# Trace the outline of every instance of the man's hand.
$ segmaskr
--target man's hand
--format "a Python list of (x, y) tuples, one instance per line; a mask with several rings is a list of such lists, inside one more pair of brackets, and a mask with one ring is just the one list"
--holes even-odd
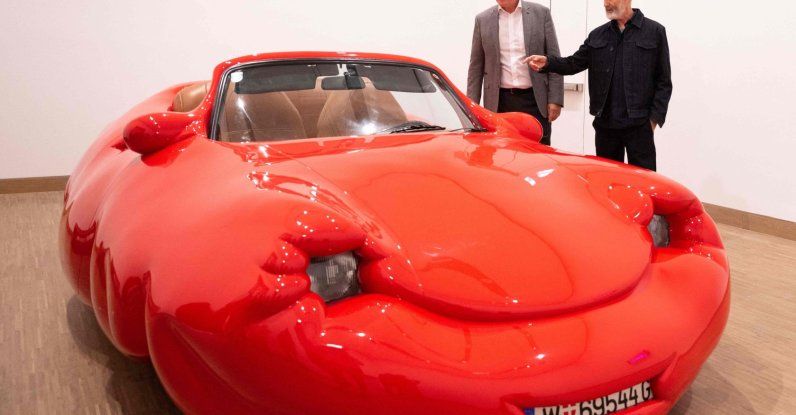
[(523, 59), (522, 63), (529, 65), (532, 70), (538, 72), (547, 65), (547, 60), (546, 56), (536, 55), (532, 55)]
[(554, 122), (560, 115), (562, 106), (558, 105), (558, 104), (557, 104), (552, 103), (548, 104), (548, 119), (550, 122)]
[(654, 122), (656, 121), (650, 120), (650, 123), (652, 131), (654, 132), (657, 126), (658, 125)]

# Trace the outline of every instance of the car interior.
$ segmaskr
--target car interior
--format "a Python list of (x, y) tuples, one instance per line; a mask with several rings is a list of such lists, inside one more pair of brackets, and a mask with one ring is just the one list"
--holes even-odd
[[(407, 122), (410, 118), (392, 92), (431, 93), (438, 91), (428, 71), (408, 67), (360, 64), (320, 63), (307, 65), (270, 65), (242, 70), (235, 75), (241, 78), (231, 80), (225, 91), (215, 137), (219, 141), (237, 142), (287, 140), (307, 138), (370, 135)], [(190, 112), (197, 108), (210, 91), (210, 81), (202, 81), (185, 87), (176, 94), (171, 110), (177, 112)], [(241, 81), (245, 72), (246, 82)]]
[[(408, 121), (407, 116), (390, 92), (375, 89), (371, 81), (365, 78), (363, 89), (326, 91), (318, 85), (312, 89), (239, 95), (234, 99), (226, 100), (224, 115), (220, 120), (220, 140), (234, 142), (283, 140), (322, 137), (361, 135), (363, 126), (375, 131)], [(190, 112), (198, 107), (209, 91), (210, 81), (204, 81), (183, 88), (174, 98), (172, 112)], [(246, 111), (240, 111), (233, 107), (246, 107)], [(319, 77), (317, 84), (323, 82)]]

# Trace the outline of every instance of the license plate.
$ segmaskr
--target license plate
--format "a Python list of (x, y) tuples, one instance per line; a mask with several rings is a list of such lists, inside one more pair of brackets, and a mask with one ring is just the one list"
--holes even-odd
[(573, 404), (548, 407), (532, 408), (527, 408), (523, 411), (525, 415), (607, 415), (633, 407), (649, 400), (653, 399), (653, 395), (650, 383), (651, 382), (647, 381), (642, 383), (612, 394), (591, 400)]

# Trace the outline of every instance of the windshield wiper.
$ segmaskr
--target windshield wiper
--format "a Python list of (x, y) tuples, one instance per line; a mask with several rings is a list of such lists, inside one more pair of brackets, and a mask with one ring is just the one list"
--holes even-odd
[(380, 131), (377, 133), (387, 133), (391, 134), (400, 133), (410, 132), (427, 131), (435, 131), (444, 130), (447, 128), (440, 126), (436, 125), (432, 125), (422, 121), (411, 121), (396, 125)]
[(448, 131), (451, 132), (457, 132), (461, 131), (466, 132), (488, 132), (489, 130), (485, 128), (467, 127), (463, 128), (462, 128), (451, 130)]

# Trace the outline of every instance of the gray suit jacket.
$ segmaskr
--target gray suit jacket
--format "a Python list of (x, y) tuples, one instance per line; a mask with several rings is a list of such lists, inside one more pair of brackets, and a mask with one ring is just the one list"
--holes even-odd
[[(476, 16), (475, 22), (467, 84), (467, 96), (479, 104), (483, 87), (483, 106), (492, 111), (497, 111), (498, 105), (501, 70), (500, 59), (498, 6), (493, 6)], [(523, 19), (526, 51), (527, 55), (547, 55), (560, 56), (558, 43), (550, 11), (547, 7), (526, 1), (522, 1)], [(543, 74), (532, 71), (528, 67), (533, 85), (535, 99), (543, 116), (548, 118), (547, 103), (555, 103), (563, 106), (563, 76), (555, 74)]]

